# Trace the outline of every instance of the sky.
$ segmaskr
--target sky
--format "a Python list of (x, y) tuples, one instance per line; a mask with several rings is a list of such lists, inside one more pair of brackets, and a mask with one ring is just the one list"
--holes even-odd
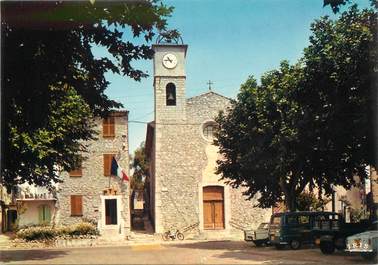
[[(258, 80), (264, 72), (277, 68), (282, 60), (287, 60), (291, 63), (295, 63), (302, 55), (302, 51), (309, 44), (310, 26), (314, 20), (326, 14), (335, 19), (330, 7), (323, 7), (323, 0), (178, 0), (174, 1), (163, 1), (163, 3), (175, 7), (174, 12), (168, 20), (168, 27), (172, 29), (178, 29), (182, 36), (184, 43), (188, 45), (186, 61), (186, 96), (190, 97), (204, 93), (208, 91), (207, 81), (213, 82), (212, 90), (230, 98), (235, 98), (238, 93), (241, 84), (252, 74)], [(109, 73), (105, 75), (110, 84), (105, 92), (110, 98), (123, 103), (125, 109), (129, 110), (129, 151), (132, 155), (134, 151), (146, 137), (146, 123), (154, 119), (153, 110), (154, 106), (153, 97), (152, 60), (143, 60), (132, 64), (136, 67), (148, 73), (149, 77), (137, 82), (126, 77)], [(355, 1), (362, 7), (369, 7), (369, 0)], [(102, 54), (99, 49), (97, 53)]]

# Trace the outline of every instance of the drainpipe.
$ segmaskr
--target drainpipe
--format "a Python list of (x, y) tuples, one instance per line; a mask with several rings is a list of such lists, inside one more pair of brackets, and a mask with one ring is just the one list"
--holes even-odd
[(331, 187), (332, 189), (332, 212), (335, 212), (335, 192), (333, 184)]
[(332, 212), (335, 212), (335, 191), (333, 191), (332, 194)]

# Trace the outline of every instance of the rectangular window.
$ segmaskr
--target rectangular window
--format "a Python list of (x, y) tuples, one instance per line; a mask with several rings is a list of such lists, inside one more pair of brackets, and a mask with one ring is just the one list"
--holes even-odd
[(309, 222), (309, 217), (308, 215), (304, 215), (302, 216), (298, 216), (298, 220), (299, 224), (308, 224)]
[(114, 137), (115, 137), (115, 121), (114, 117), (103, 118), (103, 137), (109, 138)]
[(116, 225), (117, 223), (117, 200), (115, 199), (106, 199), (105, 202), (105, 213), (106, 221), (105, 219), (106, 225)]
[(287, 216), (287, 224), (289, 225), (293, 225), (298, 223), (297, 216)]
[(82, 199), (82, 195), (71, 195), (71, 216), (82, 216), (83, 214)]
[(103, 154), (103, 164), (104, 172), (104, 176), (110, 176), (111, 174), (111, 166), (112, 160), (115, 155), (116, 154)]

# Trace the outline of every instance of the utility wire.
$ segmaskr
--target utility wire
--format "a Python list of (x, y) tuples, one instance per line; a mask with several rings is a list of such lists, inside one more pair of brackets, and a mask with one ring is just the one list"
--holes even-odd
[(146, 124), (147, 124), (151, 122), (155, 123), (153, 124), (162, 125), (200, 125), (204, 123), (180, 123), (176, 122), (178, 123), (173, 122), (169, 123), (163, 122), (158, 122), (150, 121), (150, 122), (134, 120), (130, 120), (127, 122), (131, 123)]

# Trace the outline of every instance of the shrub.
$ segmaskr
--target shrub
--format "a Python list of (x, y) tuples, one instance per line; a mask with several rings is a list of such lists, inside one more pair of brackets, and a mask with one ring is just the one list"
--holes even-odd
[(62, 227), (58, 227), (56, 228), (57, 234), (57, 235), (61, 236), (59, 235), (70, 235), (72, 230), (71, 226), (60, 226)]
[(56, 230), (52, 228), (47, 226), (34, 226), (32, 227), (24, 228), (19, 230), (16, 235), (19, 239), (20, 238), (24, 239), (28, 241), (37, 240), (48, 240), (53, 239), (57, 235)]
[(69, 226), (64, 226), (56, 228), (52, 228), (51, 226), (31, 226), (26, 228), (20, 229), (17, 233), (17, 237), (28, 241), (37, 240), (49, 240), (53, 239), (58, 236), (71, 236), (100, 235), (95, 225), (90, 223), (82, 222), (80, 223)]
[(99, 234), (97, 228), (93, 224), (84, 222), (81, 222), (71, 227), (70, 235), (97, 235)]

